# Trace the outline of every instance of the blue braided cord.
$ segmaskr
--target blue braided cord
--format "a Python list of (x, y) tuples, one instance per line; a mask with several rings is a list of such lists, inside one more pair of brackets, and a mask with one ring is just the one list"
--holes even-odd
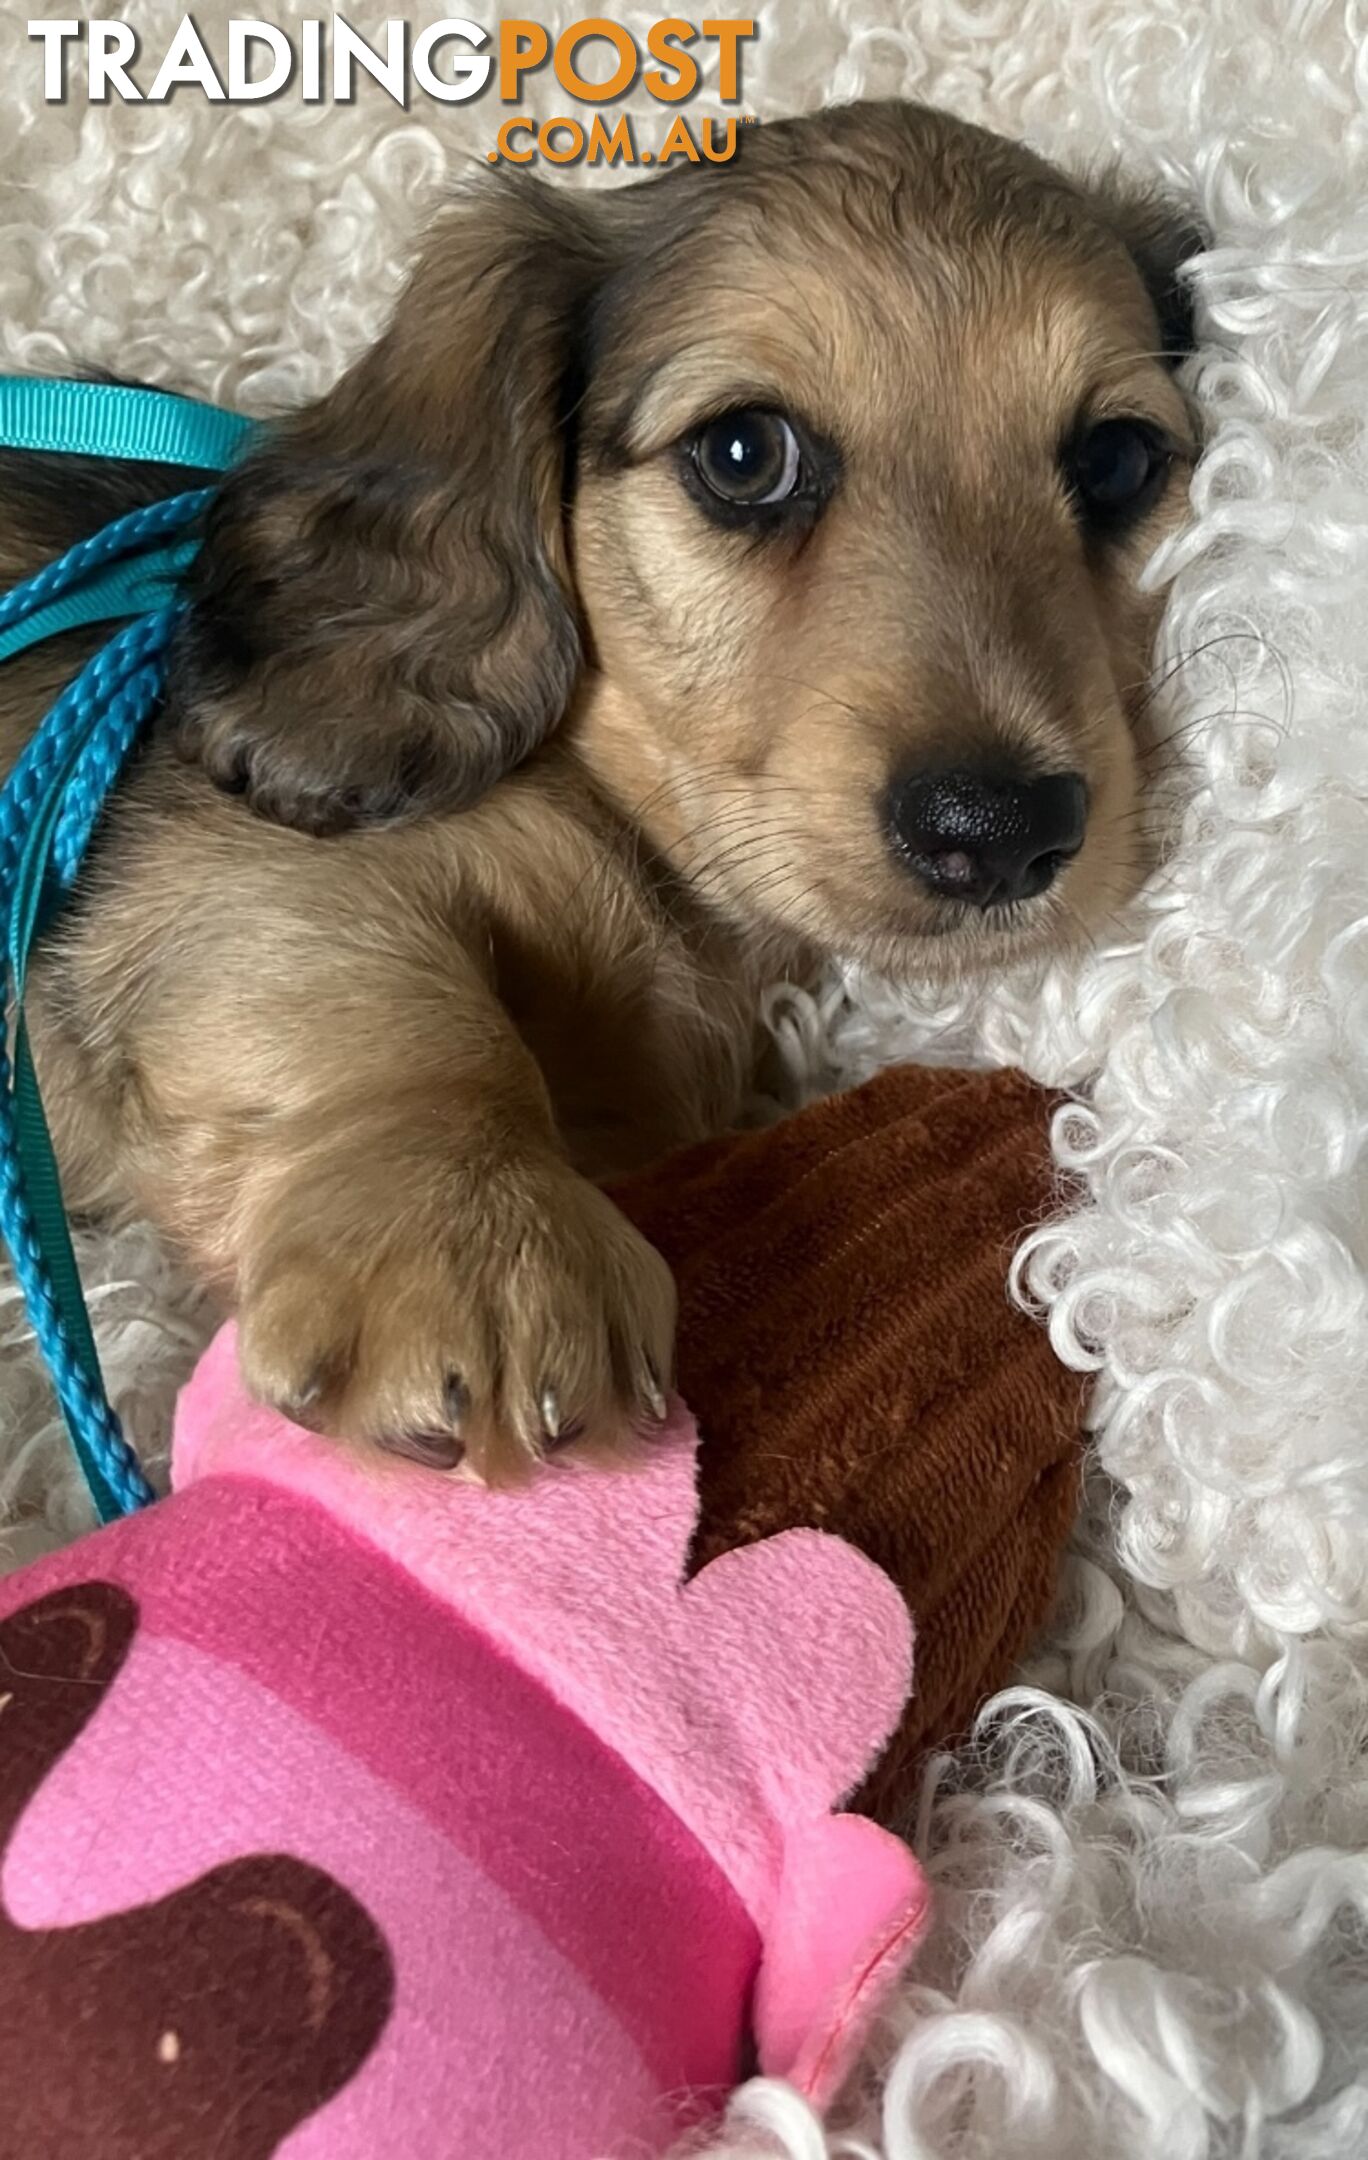
[[(67, 786), (53, 842), (52, 865), (62, 891), (70, 890), (82, 865), (96, 825), (132, 747), (161, 702), (165, 686), (165, 668), (159, 659), (134, 670), (107, 706), (100, 729), (85, 744), (80, 761)], [(163, 646), (167, 645), (183, 610), (171, 607), (149, 621), (165, 625)]]
[[(183, 608), (174, 605), (130, 623), (91, 660), (52, 708), (0, 793), (0, 879), (9, 897), (9, 968), (16, 1007), (23, 998), (31, 922), (19, 927), (25, 854), (45, 810), (52, 819), (50, 845), (37, 873), (50, 869), (60, 890), (68, 890), (78, 874), (98, 817), (128, 752), (160, 701), (164, 686), (164, 656)], [(99, 1367), (83, 1311), (75, 1331), (54, 1289), (52, 1256), (38, 1231), (29, 1201), (15, 1108), (28, 1059), (22, 1036), (11, 1068), (0, 1022), (0, 1235), (8, 1248), (39, 1349), (48, 1367), (71, 1437), (103, 1520), (146, 1504), (155, 1496), (129, 1448), (101, 1386), (91, 1376)], [(55, 1187), (56, 1171), (44, 1125), (38, 1144)], [(29, 1085), (30, 1115), (43, 1124), (35, 1087)], [(42, 894), (31, 893), (35, 917)]]
[(198, 540), (191, 539), (116, 561), (97, 571), (85, 582), (6, 629), (0, 629), (0, 662), (66, 631), (152, 612), (179, 592), (184, 576), (198, 551)]
[(4, 630), (82, 583), (92, 572), (119, 557), (137, 552), (188, 524), (210, 503), (214, 489), (191, 490), (126, 514), (8, 592), (0, 602), (0, 630)]
[[(60, 1206), (60, 1186), (21, 1028), (28, 944), (44, 896), (33, 893), (33, 918), (21, 935), (17, 928), (25, 854), (40, 818), (52, 819), (46, 854), (36, 869), (61, 891), (69, 890), (79, 872), (98, 818), (131, 747), (162, 700), (167, 650), (185, 608), (178, 602), (128, 621), (92, 658), (54, 704), (0, 790), (0, 887), (6, 921), (10, 984), (20, 1031), (12, 1065), (0, 1014), (0, 1228), (37, 1342), (101, 1519), (133, 1511), (155, 1498), (98, 1379), (98, 1359), (80, 1300), (74, 1258), (64, 1231), (54, 1254), (50, 1226), (46, 1244), (30, 1204), (28, 1179), (44, 1172)], [(0, 626), (20, 623), (131, 549), (145, 548), (187, 524), (202, 510), (207, 491), (194, 491), (121, 520), (10, 593), (0, 605)], [(58, 1295), (52, 1268), (62, 1263), (76, 1304)], [(16, 1111), (21, 1092), (26, 1098), (28, 1162)]]
[(130, 677), (145, 663), (161, 660), (180, 609), (174, 608), (134, 620), (103, 646), (51, 708), (43, 724), (29, 742), (0, 793), (0, 887), (8, 893), (36, 810), (77, 748), (92, 740), (99, 754), (107, 756), (106, 739), (98, 728), (105, 704), (116, 697)]
[(94, 1491), (95, 1481), (86, 1465), (90, 1463), (115, 1500), (116, 1510), (100, 1507), (102, 1520), (112, 1513), (133, 1513), (156, 1497), (127, 1442), (105, 1393), (91, 1383), (58, 1309), (43, 1247), (37, 1236), (25, 1192), (14, 1114), (10, 1062), (0, 1043), (0, 1233), (9, 1252), (38, 1347), (51, 1376), (78, 1455)]

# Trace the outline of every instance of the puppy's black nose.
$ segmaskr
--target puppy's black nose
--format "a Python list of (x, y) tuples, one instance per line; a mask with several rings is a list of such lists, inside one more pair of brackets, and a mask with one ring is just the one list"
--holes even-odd
[(889, 802), (892, 836), (897, 853), (932, 894), (986, 908), (1028, 899), (1042, 893), (1081, 846), (1086, 826), (1088, 793), (1082, 777), (1072, 772), (1034, 778), (990, 777), (963, 769), (913, 775), (893, 788)]

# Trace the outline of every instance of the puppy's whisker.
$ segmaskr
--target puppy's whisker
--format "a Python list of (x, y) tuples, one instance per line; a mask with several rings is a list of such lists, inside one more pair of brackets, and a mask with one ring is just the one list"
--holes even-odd
[(1265, 731), (1280, 742), (1286, 739), (1288, 729), (1286, 724), (1265, 713), (1232, 708), (1198, 715), (1173, 730), (1138, 753), (1137, 761), (1142, 767), (1179, 744), (1189, 744), (1200, 739), (1202, 732), (1216, 728), (1246, 728)]
[[(1285, 657), (1259, 632), (1252, 630), (1234, 630), (1215, 634), (1198, 645), (1172, 656), (1143, 678), (1124, 687), (1119, 694), (1126, 699), (1139, 690), (1147, 691), (1137, 709), (1137, 715), (1142, 713), (1176, 678), (1184, 669), (1201, 659), (1231, 645), (1251, 644), (1268, 656), (1277, 668), (1283, 684), (1285, 702), (1290, 710), (1291, 684)], [(1226, 670), (1233, 696), (1236, 684), (1234, 665)]]

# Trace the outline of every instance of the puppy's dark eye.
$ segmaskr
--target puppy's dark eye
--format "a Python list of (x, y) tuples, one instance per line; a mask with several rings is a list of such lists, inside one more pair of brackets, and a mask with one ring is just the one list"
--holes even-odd
[(1102, 421), (1081, 431), (1066, 453), (1065, 468), (1070, 487), (1086, 519), (1100, 527), (1121, 525), (1142, 514), (1159, 495), (1170, 465), (1172, 455), (1155, 430), (1146, 423), (1119, 419)]
[(799, 492), (803, 479), (803, 453), (793, 426), (779, 413), (757, 409), (742, 409), (708, 423), (692, 440), (690, 452), (695, 470), (707, 490), (722, 502), (739, 509), (764, 508), (788, 502)]

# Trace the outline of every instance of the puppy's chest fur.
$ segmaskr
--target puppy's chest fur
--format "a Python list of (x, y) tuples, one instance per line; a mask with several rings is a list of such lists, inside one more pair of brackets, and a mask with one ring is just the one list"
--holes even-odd
[(759, 1005), (765, 983), (809, 965), (792, 940), (730, 923), (699, 903), (628, 824), (609, 811), (568, 762), (549, 764), (520, 790), (495, 791), (487, 822), (508, 821), (501, 843), (480, 864), (490, 968), (497, 997), (545, 1075), (559, 1127), (577, 1167), (593, 1177), (613, 1176), (743, 1120), (753, 1092), (771, 1079)]

